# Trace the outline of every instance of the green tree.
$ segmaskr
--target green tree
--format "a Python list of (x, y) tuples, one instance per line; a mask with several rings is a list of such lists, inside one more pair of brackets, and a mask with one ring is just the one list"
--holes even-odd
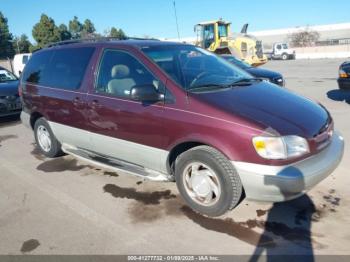
[(29, 53), (32, 45), (28, 38), (25, 34), (23, 34), (19, 37), (15, 37), (13, 41), (13, 46), (17, 54), (18, 53)]
[(92, 24), (91, 20), (87, 19), (84, 22), (82, 32), (82, 37), (94, 36), (94, 34), (96, 30), (93, 23)]
[(41, 48), (37, 45), (31, 45), (29, 49), (30, 53), (32, 53), (37, 50)]
[(58, 29), (60, 36), (60, 40), (63, 41), (72, 39), (72, 36), (70, 32), (65, 24), (61, 24), (58, 28)]
[(126, 39), (127, 37), (123, 30), (121, 29), (118, 30), (117, 28), (113, 27), (112, 27), (109, 34), (109, 37), (111, 37), (119, 39)]
[(9, 31), (8, 25), (8, 21), (0, 11), (0, 58), (5, 58), (9, 57), (11, 58), (14, 56), (15, 52), (13, 48), (12, 39), (13, 39), (12, 35)]
[(46, 15), (42, 14), (39, 22), (35, 25), (34, 26), (32, 31), (33, 37), (37, 43), (37, 47), (41, 48), (50, 43), (56, 42), (60, 40), (60, 34), (58, 28), (55, 24), (54, 20)]
[(71, 33), (72, 39), (77, 39), (81, 38), (81, 34), (83, 29), (83, 24), (80, 23), (77, 16), (74, 16), (73, 20), (70, 20), (69, 23), (69, 32)]

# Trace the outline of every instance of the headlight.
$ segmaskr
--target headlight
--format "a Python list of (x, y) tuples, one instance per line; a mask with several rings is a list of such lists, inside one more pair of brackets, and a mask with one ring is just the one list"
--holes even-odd
[(253, 144), (255, 149), (260, 156), (267, 159), (286, 159), (300, 156), (309, 153), (309, 147), (308, 142), (304, 138), (297, 136), (270, 137), (259, 137), (253, 137)]
[(262, 77), (258, 77), (261, 79), (267, 82), (271, 82), (272, 81), (268, 78)]

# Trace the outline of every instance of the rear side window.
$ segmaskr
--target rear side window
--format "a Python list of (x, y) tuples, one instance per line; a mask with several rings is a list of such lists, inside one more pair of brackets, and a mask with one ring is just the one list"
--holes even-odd
[(32, 58), (28, 63), (26, 66), (22, 75), (22, 81), (31, 83), (36, 84), (43, 84), (42, 79), (44, 70), (48, 65), (52, 56), (53, 52), (49, 51), (45, 51), (47, 52), (41, 52), (34, 54)]
[(23, 81), (40, 85), (69, 90), (75, 90), (79, 88), (83, 79), (86, 68), (94, 51), (94, 48), (86, 47), (82, 48), (74, 48), (42, 52), (33, 55), (33, 56), (28, 62), (23, 75)]

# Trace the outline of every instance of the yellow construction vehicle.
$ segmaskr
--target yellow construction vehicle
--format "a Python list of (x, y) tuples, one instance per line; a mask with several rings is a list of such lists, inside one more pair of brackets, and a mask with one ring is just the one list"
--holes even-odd
[(248, 24), (245, 24), (242, 29), (241, 32), (234, 37), (230, 36), (230, 22), (226, 22), (221, 19), (219, 20), (204, 22), (200, 23), (195, 26), (195, 31), (197, 34), (197, 38), (196, 45), (218, 54), (231, 54), (237, 58), (241, 59), (249, 64), (254, 66), (258, 66), (267, 63), (267, 57), (263, 53), (262, 42), (258, 40), (253, 36), (247, 34)]

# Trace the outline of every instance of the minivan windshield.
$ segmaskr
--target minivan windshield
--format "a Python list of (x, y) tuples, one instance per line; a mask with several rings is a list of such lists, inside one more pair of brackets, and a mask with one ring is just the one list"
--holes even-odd
[(226, 60), (243, 69), (248, 69), (252, 67), (252, 66), (247, 63), (232, 56), (230, 56), (224, 55), (226, 56), (221, 56)]
[(10, 81), (14, 81), (18, 80), (17, 77), (7, 70), (5, 69), (0, 69), (0, 83), (2, 83)]
[(166, 45), (162, 46), (153, 46), (143, 47), (142, 51), (151, 59), (185, 90), (198, 90), (202, 87), (223, 88), (245, 80), (253, 79), (251, 75), (242, 70), (236, 66), (226, 61), (222, 58), (201, 48), (190, 45)]

